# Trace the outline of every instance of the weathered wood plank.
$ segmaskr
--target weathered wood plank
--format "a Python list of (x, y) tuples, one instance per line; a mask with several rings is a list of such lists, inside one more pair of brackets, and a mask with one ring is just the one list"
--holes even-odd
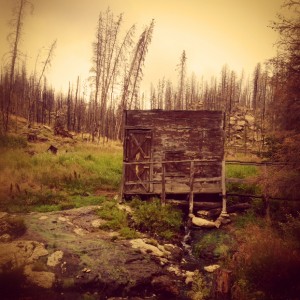
[[(180, 111), (144, 110), (125, 111), (125, 147), (130, 145), (129, 140), (134, 149), (124, 150), (125, 165), (133, 165), (128, 172), (129, 178), (126, 177), (126, 169), (125, 167), (124, 192), (129, 193), (147, 188), (147, 193), (154, 193), (161, 194), (164, 199), (164, 194), (173, 193), (191, 193), (190, 175), (190, 164), (192, 161), (194, 165), (193, 178), (193, 191), (196, 193), (222, 193), (222, 162), (224, 154), (224, 146), (223, 113), (219, 111)], [(148, 171), (144, 171), (142, 165), (149, 165)], [(147, 141), (151, 139), (151, 144)], [(137, 134), (130, 135), (132, 132)]]

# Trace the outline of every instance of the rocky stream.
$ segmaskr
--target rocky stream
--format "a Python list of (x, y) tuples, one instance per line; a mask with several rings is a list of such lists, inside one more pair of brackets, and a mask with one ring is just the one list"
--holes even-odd
[[(190, 299), (187, 292), (191, 287), (199, 268), (204, 269), (192, 256), (189, 241), (190, 232), (187, 230), (181, 245), (167, 244), (161, 244), (144, 234), (141, 238), (128, 240), (122, 239), (117, 232), (99, 230), (99, 225), (105, 221), (99, 218), (96, 213), (98, 206), (91, 206), (56, 212), (22, 214), (26, 227), (26, 231), (17, 236), (10, 235), (6, 221), (11, 216), (6, 213), (0, 213), (0, 260), (2, 299), (122, 299)], [(215, 268), (211, 268), (206, 269), (210, 272)]]

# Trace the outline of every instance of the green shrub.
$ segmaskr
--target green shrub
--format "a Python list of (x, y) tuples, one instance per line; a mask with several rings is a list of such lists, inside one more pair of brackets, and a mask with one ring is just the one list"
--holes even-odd
[(100, 226), (102, 227), (100, 228), (105, 229), (119, 230), (121, 229), (128, 226), (127, 216), (125, 211), (119, 209), (116, 204), (116, 201), (106, 201), (108, 202), (104, 202), (98, 212), (99, 217), (108, 221), (104, 224)]
[(225, 259), (229, 255), (230, 249), (234, 247), (234, 240), (232, 236), (224, 232), (219, 230), (209, 232), (205, 233), (200, 239), (200, 240), (193, 245), (193, 252), (197, 257), (201, 257), (205, 258), (207, 257), (221, 259)]
[(122, 237), (126, 239), (135, 239), (139, 237), (140, 236), (138, 232), (133, 229), (132, 229), (128, 227), (125, 227), (121, 228), (119, 232)]
[(162, 206), (159, 200), (155, 199), (151, 201), (141, 201), (136, 199), (131, 202), (131, 205), (134, 209), (134, 221), (139, 230), (146, 232), (164, 238), (169, 239), (173, 238), (178, 232), (182, 223), (182, 219), (183, 215), (181, 211), (176, 209), (170, 205)]
[(193, 277), (192, 287), (191, 288), (187, 293), (188, 298), (192, 300), (202, 300), (209, 299), (210, 293), (210, 287), (206, 281), (205, 280), (204, 276), (197, 270), (196, 270)]

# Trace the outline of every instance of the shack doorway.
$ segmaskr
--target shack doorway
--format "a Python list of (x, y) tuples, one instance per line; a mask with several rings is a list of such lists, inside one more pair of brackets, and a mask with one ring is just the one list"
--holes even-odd
[(126, 129), (125, 132), (125, 176), (127, 180), (124, 187), (124, 191), (130, 193), (151, 193), (151, 173), (152, 165), (150, 164), (151, 158), (152, 135), (152, 131), (149, 129)]

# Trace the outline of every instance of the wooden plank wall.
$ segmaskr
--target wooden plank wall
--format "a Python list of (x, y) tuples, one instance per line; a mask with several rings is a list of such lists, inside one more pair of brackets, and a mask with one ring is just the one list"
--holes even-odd
[[(133, 110), (125, 112), (125, 134), (132, 129), (149, 129), (152, 133), (150, 166), (151, 170), (151, 189), (150, 193), (161, 193), (162, 189), (167, 193), (190, 193), (190, 171), (191, 161), (193, 161), (193, 190), (197, 193), (218, 193), (222, 192), (221, 178), (222, 174), (222, 163), (224, 152), (223, 113), (219, 111), (174, 111), (152, 110)], [(162, 185), (162, 178), (165, 183)], [(163, 167), (162, 162), (166, 162)], [(209, 181), (205, 179), (215, 179)], [(126, 185), (126, 177), (124, 182)]]

